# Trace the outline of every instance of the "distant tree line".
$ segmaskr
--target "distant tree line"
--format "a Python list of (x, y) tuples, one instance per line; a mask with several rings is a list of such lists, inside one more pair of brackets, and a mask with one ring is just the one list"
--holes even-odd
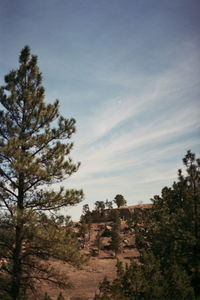
[(112, 221), (115, 216), (115, 214), (113, 208), (113, 204), (114, 202), (117, 206), (119, 208), (123, 206), (126, 206), (127, 202), (124, 197), (123, 195), (117, 194), (112, 202), (107, 199), (106, 201), (97, 201), (96, 200), (94, 209), (90, 211), (89, 205), (87, 204), (86, 203), (83, 207), (83, 214), (81, 215), (80, 222), (88, 224), (98, 222), (103, 222)]

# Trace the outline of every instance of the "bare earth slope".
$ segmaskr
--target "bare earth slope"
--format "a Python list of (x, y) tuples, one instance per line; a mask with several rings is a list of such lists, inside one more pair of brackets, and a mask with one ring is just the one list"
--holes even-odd
[[(109, 242), (111, 238), (109, 236), (110, 223), (94, 223), (91, 227), (90, 238), (86, 235), (86, 243), (79, 237), (81, 247), (83, 252), (91, 255), (89, 262), (79, 270), (78, 270), (66, 263), (52, 259), (48, 262), (57, 267), (59, 271), (68, 276), (73, 285), (73, 287), (66, 290), (59, 289), (46, 284), (40, 285), (39, 289), (43, 296), (46, 291), (52, 299), (56, 299), (60, 291), (66, 300), (89, 300), (94, 298), (95, 292), (97, 292), (99, 284), (105, 276), (110, 280), (113, 280), (116, 276), (116, 267), (117, 260), (114, 256), (113, 251), (109, 249)], [(133, 229), (128, 228), (125, 221), (122, 221), (121, 231), (122, 247), (122, 252), (118, 255), (118, 259), (127, 263), (129, 263), (130, 259), (136, 257), (138, 253), (135, 247), (135, 242)], [(95, 239), (98, 232), (108, 232), (108, 234), (103, 234), (102, 241), (102, 247), (98, 255), (97, 247), (95, 245)], [(80, 224), (75, 224), (75, 231), (78, 231)], [(92, 256), (92, 253), (96, 253), (97, 256)]]

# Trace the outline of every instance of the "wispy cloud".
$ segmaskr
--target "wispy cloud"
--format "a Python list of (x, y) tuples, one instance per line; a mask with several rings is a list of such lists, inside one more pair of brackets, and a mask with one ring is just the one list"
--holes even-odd
[[(159, 193), (164, 184), (172, 183), (176, 179), (178, 167), (181, 167), (181, 159), (188, 148), (196, 147), (200, 144), (198, 132), (200, 128), (199, 119), (200, 110), (195, 98), (191, 103), (185, 98), (186, 94), (190, 93), (196, 84), (198, 79), (192, 74), (191, 61), (182, 66), (178, 65), (172, 70), (166, 74), (160, 74), (153, 89), (146, 88), (137, 98), (133, 95), (123, 99), (112, 99), (100, 105), (87, 120), (79, 131), (76, 143), (75, 157), (83, 163), (78, 173), (71, 179), (71, 183), (83, 187), (89, 202), (93, 203), (97, 199), (104, 199), (112, 194), (119, 192), (126, 194), (130, 201), (145, 200), (149, 199), (154, 193)], [(106, 187), (110, 188), (106, 197)]]

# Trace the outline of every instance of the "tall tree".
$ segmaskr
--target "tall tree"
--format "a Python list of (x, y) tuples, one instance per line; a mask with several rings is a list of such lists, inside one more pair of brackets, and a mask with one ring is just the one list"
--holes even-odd
[[(196, 159), (194, 154), (188, 151), (183, 161), (186, 170), (186, 176), (180, 169), (178, 172), (178, 182), (174, 182), (173, 186), (169, 188), (167, 187), (163, 188), (161, 196), (156, 196), (152, 199), (153, 203), (152, 209), (147, 212), (142, 211), (136, 224), (136, 243), (139, 250), (151, 251), (156, 258), (160, 261), (161, 268), (166, 277), (166, 280), (172, 278), (173, 270), (179, 270), (182, 274), (184, 273), (191, 287), (194, 291), (196, 297), (200, 295), (200, 159)], [(176, 278), (179, 280), (180, 272)], [(143, 224), (142, 228), (139, 223)]]
[[(62, 117), (59, 112), (59, 103), (57, 99), (53, 104), (44, 104), (45, 93), (42, 84), (42, 77), (37, 64), (37, 57), (30, 54), (30, 50), (27, 46), (22, 49), (19, 59), (19, 68), (5, 76), (5, 85), (0, 88), (0, 102), (2, 109), (0, 113), (0, 242), (0, 258), (4, 260), (0, 273), (0, 295), (5, 299), (21, 300), (25, 298), (27, 287), (33, 289), (35, 280), (45, 279), (61, 284), (63, 280), (55, 279), (55, 272), (46, 266), (40, 259), (47, 259), (50, 255), (60, 257), (64, 260), (73, 262), (80, 261), (81, 257), (76, 250), (76, 243), (68, 231), (60, 230), (60, 226), (65, 224), (65, 218), (56, 216), (60, 209), (80, 202), (84, 193), (80, 190), (67, 190), (63, 187), (51, 189), (51, 184), (59, 183), (78, 170), (79, 164), (74, 164), (69, 156), (74, 143), (68, 142), (75, 130), (75, 120)], [(46, 212), (53, 212), (53, 216), (44, 214)]]

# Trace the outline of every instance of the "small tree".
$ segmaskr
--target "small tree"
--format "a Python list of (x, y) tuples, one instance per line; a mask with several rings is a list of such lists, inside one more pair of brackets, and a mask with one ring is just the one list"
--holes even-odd
[(107, 199), (105, 203), (105, 207), (109, 210), (111, 210), (113, 208), (112, 201), (110, 201)]
[(104, 201), (96, 201), (95, 204), (95, 211), (100, 218), (104, 218), (105, 216), (105, 205)]
[(85, 234), (88, 233), (88, 240), (90, 240), (91, 231), (92, 221), (92, 215), (88, 204), (84, 204), (86, 205), (83, 205), (83, 213), (80, 218), (81, 227), (80, 232), (84, 233), (85, 230)]
[(90, 205), (86, 204), (84, 205), (83, 206), (83, 215), (87, 215), (90, 211), (89, 206)]
[[(53, 104), (44, 104), (45, 93), (42, 84), (42, 77), (37, 64), (37, 56), (30, 56), (30, 50), (27, 45), (21, 52), (19, 59), (19, 68), (5, 76), (5, 85), (0, 88), (0, 102), (2, 110), (0, 112), (0, 241), (0, 258), (5, 259), (6, 263), (0, 271), (0, 295), (2, 299), (21, 300), (25, 298), (27, 288), (33, 290), (35, 281), (43, 279), (59, 284), (64, 284), (63, 278), (56, 275), (55, 270), (47, 266), (44, 260), (54, 256), (73, 263), (80, 263), (81, 257), (77, 251), (77, 246), (72, 236), (59, 228), (66, 223), (64, 218), (60, 219), (56, 214), (60, 209), (80, 202), (84, 192), (76, 190), (67, 190), (63, 187), (51, 189), (51, 185), (59, 183), (78, 170), (79, 164), (74, 164), (69, 156), (74, 143), (68, 142), (75, 130), (75, 120), (62, 117), (59, 112), (59, 103), (57, 99)], [(53, 215), (46, 215), (45, 212), (53, 212)]]
[(102, 239), (101, 232), (99, 231), (96, 236), (95, 242), (95, 246), (97, 246), (98, 252), (99, 255), (102, 245)]
[(111, 299), (110, 296), (110, 283), (106, 276), (105, 276), (103, 280), (99, 285), (99, 295), (96, 294), (94, 300), (107, 300)]
[(61, 292), (57, 298), (57, 300), (65, 300), (65, 299), (62, 294)]
[(114, 219), (111, 232), (111, 240), (110, 245), (112, 249), (115, 253), (115, 257), (117, 257), (117, 253), (118, 254), (121, 252), (122, 240), (120, 233), (121, 227), (121, 221), (119, 216), (119, 212), (117, 210), (113, 211), (115, 212)]
[(122, 195), (118, 194), (117, 194), (114, 199), (114, 203), (116, 204), (118, 208), (122, 206), (124, 206), (128, 203), (127, 202)]
[(83, 248), (85, 245), (85, 241), (86, 243), (87, 238), (86, 238), (89, 231), (88, 225), (85, 221), (84, 219), (83, 222), (82, 220), (80, 224), (79, 233), (80, 235), (83, 240)]
[(52, 299), (46, 292), (43, 299), (44, 300), (52, 300)]

